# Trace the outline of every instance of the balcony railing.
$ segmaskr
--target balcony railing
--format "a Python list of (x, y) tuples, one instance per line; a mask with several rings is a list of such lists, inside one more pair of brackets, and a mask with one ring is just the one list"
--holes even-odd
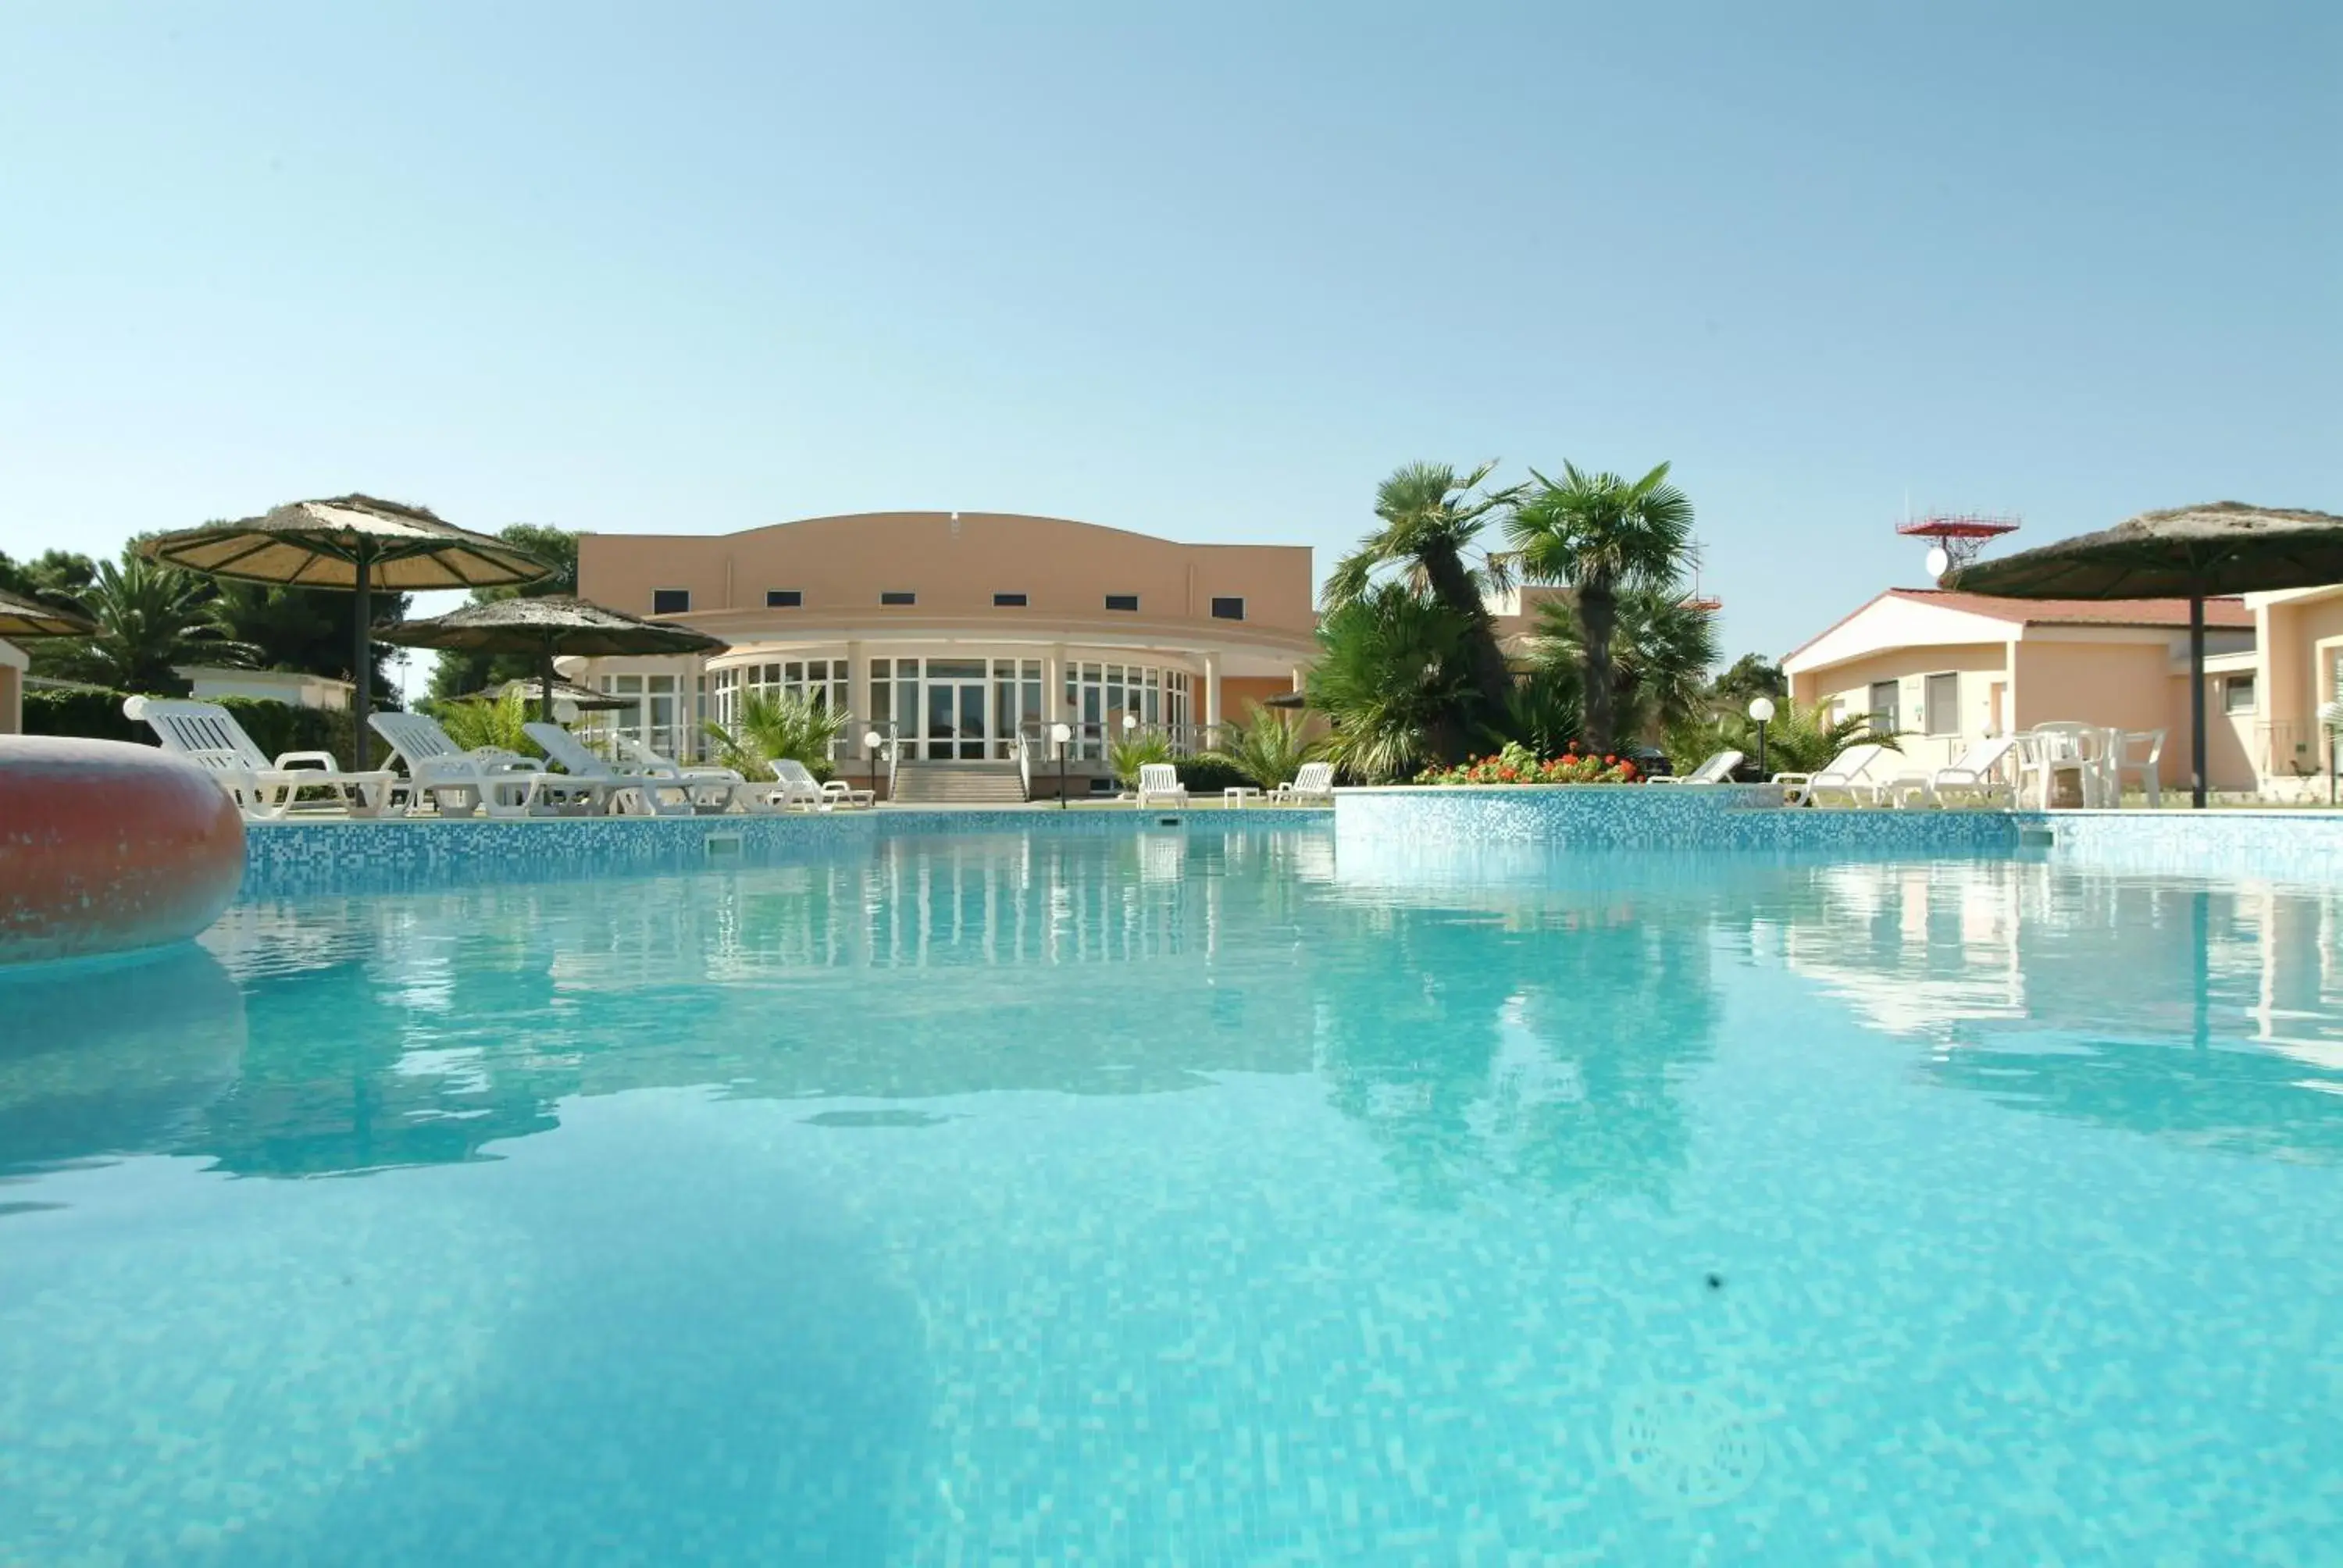
[(2263, 777), (2275, 780), (2322, 777), (2328, 771), (2332, 758), (2328, 733), (2316, 722), (2298, 720), (2263, 720), (2255, 726), (2256, 763)]

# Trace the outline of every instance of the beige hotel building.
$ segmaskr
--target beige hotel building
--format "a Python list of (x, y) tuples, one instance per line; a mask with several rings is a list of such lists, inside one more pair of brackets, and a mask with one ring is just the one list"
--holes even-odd
[(1216, 726), (1242, 721), (1258, 702), (1296, 689), (1315, 648), (1312, 556), (1308, 547), (1184, 544), (1071, 519), (979, 512), (886, 512), (809, 518), (723, 535), (587, 535), (579, 540), (579, 594), (593, 602), (703, 629), (728, 643), (725, 652), (693, 658), (563, 659), (565, 674), (633, 703), (602, 721), (631, 731), (668, 756), (703, 755), (701, 720), (729, 723), (744, 693), (776, 690), (819, 697), (853, 717), (837, 753), (849, 774), (870, 761), (862, 737), (873, 728), (892, 740), (903, 763), (997, 771), (1015, 768), (1022, 747), (1036, 773), (1058, 768), (1050, 727), (1063, 720), (1076, 736), (1067, 753), (1080, 789), (1103, 772), (1104, 739), (1130, 715), (1185, 748), (1202, 748)]

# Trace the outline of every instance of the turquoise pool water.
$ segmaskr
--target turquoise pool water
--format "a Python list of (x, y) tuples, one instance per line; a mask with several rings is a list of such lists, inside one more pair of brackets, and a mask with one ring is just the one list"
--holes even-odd
[(2137, 879), (2012, 860), (1803, 863), (1745, 857), (1337, 856), (1323, 832), (1196, 837), (880, 839), (789, 867), (241, 906), (196, 950), (0, 981), (0, 1564), (303, 1564), (1234, 1563), (2334, 1563), (2343, 1506), (2343, 891)]

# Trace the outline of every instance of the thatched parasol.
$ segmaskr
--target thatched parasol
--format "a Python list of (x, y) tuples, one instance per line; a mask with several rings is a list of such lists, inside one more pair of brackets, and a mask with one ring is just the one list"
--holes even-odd
[(2343, 518), (2318, 511), (2261, 508), (2226, 501), (2140, 514), (2113, 528), (1960, 568), (1943, 579), (1946, 588), (2007, 598), (2108, 600), (2153, 598), (2187, 598), (2191, 607), (2192, 799), (2197, 809), (2207, 805), (2207, 736), (2204, 688), (2204, 600), (2208, 597), (2312, 587), (2343, 580)]
[(382, 638), (394, 644), (483, 653), (528, 653), (537, 655), (540, 664), (540, 689), (547, 718), (551, 717), (557, 654), (591, 657), (685, 654), (718, 651), (729, 646), (721, 639), (689, 628), (642, 619), (567, 596), (513, 598), (470, 605), (445, 616), (385, 628)]
[(347, 589), (355, 591), (354, 725), (357, 769), (367, 769), (370, 742), (367, 720), (370, 699), (370, 591), (376, 588), (402, 591), (514, 586), (554, 576), (557, 569), (504, 541), (448, 525), (426, 509), (355, 494), (283, 505), (258, 518), (163, 534), (142, 542), (140, 551), (155, 560), (212, 576), (275, 585)]
[(15, 638), (90, 636), (99, 631), (97, 624), (81, 613), (0, 590), (0, 638)]
[[(568, 702), (581, 710), (615, 710), (634, 706), (635, 699), (617, 697), (557, 677), (552, 685), (550, 695), (555, 703)], [(543, 696), (541, 678), (501, 682), (460, 697), (457, 700), (498, 703), (516, 689)]]

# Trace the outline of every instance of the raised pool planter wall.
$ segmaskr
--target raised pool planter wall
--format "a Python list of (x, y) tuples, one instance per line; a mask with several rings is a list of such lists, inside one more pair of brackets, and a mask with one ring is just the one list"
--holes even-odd
[(2006, 852), (2017, 846), (2018, 828), (2010, 813), (1996, 811), (1786, 809), (1773, 786), (1576, 786), (1438, 787), (1348, 789), (1337, 791), (1337, 845), (1409, 842), (1423, 845), (1526, 843), (1594, 849), (1846, 851), (1969, 854)]
[(1330, 814), (1322, 810), (1176, 811), (937, 810), (886, 809), (871, 811), (751, 816), (340, 820), (253, 823), (241, 898), (255, 899), (699, 869), (728, 864), (759, 865), (896, 837), (1035, 833), (1056, 836), (1107, 837), (1170, 830), (1205, 835), (1324, 829)]
[(2215, 809), (2203, 811), (2087, 811), (2027, 815), (2023, 821), (2037, 834), (2047, 833), (2053, 861), (2161, 876), (2201, 876), (2323, 886), (2343, 885), (2343, 811)]

